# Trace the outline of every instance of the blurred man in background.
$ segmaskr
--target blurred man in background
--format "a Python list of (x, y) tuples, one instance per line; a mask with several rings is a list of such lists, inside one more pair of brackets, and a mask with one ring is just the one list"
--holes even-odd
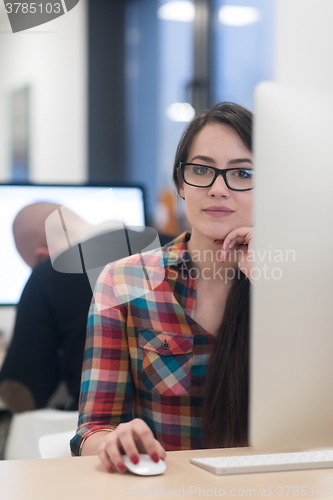
[[(78, 249), (75, 245), (75, 239), (82, 242), (82, 236), (92, 255), (96, 255), (98, 266), (128, 256), (128, 248), (124, 246), (124, 229), (119, 230), (119, 221), (112, 221), (105, 227), (93, 227), (71, 211), (53, 203), (40, 202), (24, 207), (17, 215), (13, 224), (13, 231), (16, 247), (25, 262), (33, 269), (30, 277), (24, 289), (18, 305), (13, 337), (0, 373), (0, 396), (10, 412), (15, 413), (37, 409), (48, 406), (71, 410), (77, 410), (88, 312), (92, 297), (92, 289), (85, 270), (77, 270)], [(46, 236), (45, 221), (54, 217), (61, 207), (66, 216), (66, 232), (61, 235), (55, 231), (52, 238)], [(153, 241), (157, 232), (146, 227), (142, 233), (127, 230), (126, 237), (130, 234), (130, 240), (137, 243), (142, 249)], [(58, 272), (54, 269), (50, 257), (58, 256), (59, 267), (67, 272)], [(64, 244), (70, 233), (73, 245), (65, 250)], [(167, 243), (172, 237), (160, 234), (161, 245)], [(156, 247), (160, 243), (157, 238)], [(98, 236), (98, 229), (102, 234)], [(69, 264), (66, 269), (66, 260)]]

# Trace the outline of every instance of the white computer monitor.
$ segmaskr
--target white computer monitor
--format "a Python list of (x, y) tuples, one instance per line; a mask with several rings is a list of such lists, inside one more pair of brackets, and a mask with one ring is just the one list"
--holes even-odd
[(253, 277), (250, 372), (250, 420), (249, 437), (250, 445), (259, 450), (300, 450), (333, 446), (333, 233), (332, 229), (333, 201), (332, 128), (333, 98), (314, 90), (276, 82), (266, 82), (257, 87), (255, 113), (255, 158), (257, 173), (255, 200), (255, 241), (256, 259)]
[(12, 223), (17, 213), (25, 206), (34, 202), (47, 201), (61, 204), (72, 210), (92, 225), (97, 225), (109, 220), (118, 220), (129, 226), (145, 226), (146, 219), (145, 212), (144, 189), (140, 186), (128, 185), (90, 186), (30, 185), (6, 184), (0, 184), (0, 276), (0, 305), (13, 305), (18, 303), (23, 288), (32, 270), (23, 261), (16, 249), (12, 232)]

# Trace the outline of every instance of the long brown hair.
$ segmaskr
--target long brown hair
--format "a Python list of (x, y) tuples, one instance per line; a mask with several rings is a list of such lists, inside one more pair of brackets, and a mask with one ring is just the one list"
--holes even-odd
[[(248, 422), (249, 351), (249, 293), (250, 283), (243, 273), (239, 271), (228, 294), (223, 320), (218, 330), (207, 369), (204, 394), (203, 421), (205, 432), (211, 446), (220, 447), (247, 446)], [(178, 191), (182, 183), (178, 167), (180, 161), (186, 162), (192, 142), (197, 133), (208, 123), (220, 123), (227, 124), (235, 130), (246, 147), (252, 151), (252, 113), (235, 103), (226, 102), (216, 104), (209, 110), (194, 118), (185, 131), (177, 149), (173, 172), (173, 179)]]

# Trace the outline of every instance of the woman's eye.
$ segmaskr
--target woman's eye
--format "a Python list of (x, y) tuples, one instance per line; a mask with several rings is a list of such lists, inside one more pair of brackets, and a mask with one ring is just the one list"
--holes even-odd
[(197, 175), (205, 175), (210, 173), (210, 169), (207, 167), (202, 166), (198, 166), (193, 168), (193, 172)]
[(236, 176), (242, 179), (248, 179), (252, 178), (253, 174), (252, 170), (240, 169), (238, 170), (236, 170), (235, 173)]

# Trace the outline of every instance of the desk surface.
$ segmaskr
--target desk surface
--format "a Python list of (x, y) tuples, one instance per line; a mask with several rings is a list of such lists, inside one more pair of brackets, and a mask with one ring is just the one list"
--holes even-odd
[[(148, 477), (136, 476), (129, 473), (121, 474), (117, 473), (111, 474), (104, 470), (97, 457), (85, 457), (50, 459), (6, 461), (0, 462), (0, 500), (110, 500), (128, 498), (137, 498), (160, 499), (173, 497), (188, 498), (208, 498), (237, 497), (263, 499), (267, 497), (274, 499), (292, 499), (304, 497), (309, 499), (333, 500), (333, 469), (327, 469), (307, 471), (265, 473), (228, 476), (216, 476), (189, 463), (190, 458), (197, 457), (236, 454), (234, 449), (216, 450), (196, 450), (167, 453), (167, 470), (163, 475)], [(237, 449), (238, 453), (248, 454), (249, 448)]]

